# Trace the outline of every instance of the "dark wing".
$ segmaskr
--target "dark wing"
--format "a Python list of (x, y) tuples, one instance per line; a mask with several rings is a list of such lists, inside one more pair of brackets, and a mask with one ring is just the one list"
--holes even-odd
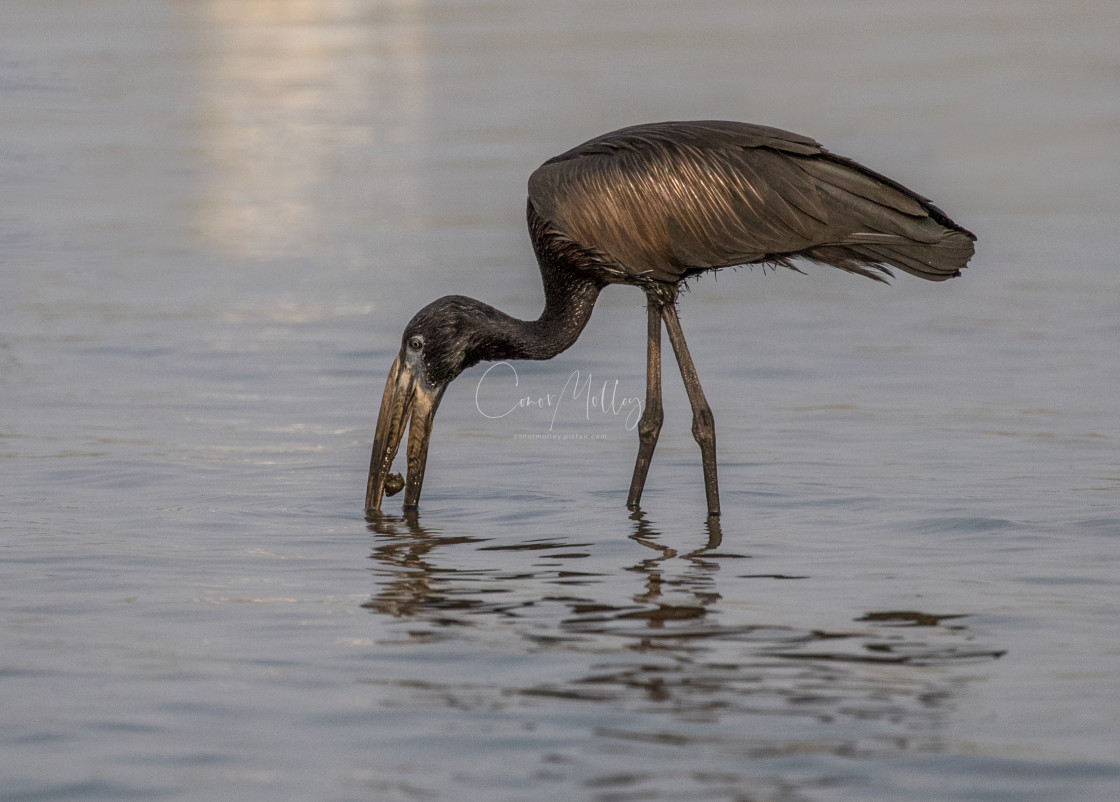
[(874, 278), (890, 265), (926, 279), (942, 280), (959, 274), (973, 253), (974, 235), (954, 223), (924, 197), (849, 160), (830, 154), (812, 139), (773, 128), (730, 122), (663, 122), (630, 127), (598, 137), (544, 163), (529, 179), (529, 199), (538, 214), (574, 241), (604, 253), (629, 275), (674, 282), (702, 270), (764, 261), (788, 265), (792, 257), (800, 256)]

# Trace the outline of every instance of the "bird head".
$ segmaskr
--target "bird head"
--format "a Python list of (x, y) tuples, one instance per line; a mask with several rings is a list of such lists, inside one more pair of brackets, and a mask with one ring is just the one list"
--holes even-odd
[(463, 371), (479, 361), (480, 316), (485, 318), (484, 304), (459, 296), (449, 296), (438, 300), (420, 310), (404, 328), (399, 352), (388, 374), (378, 416), (369, 471), (365, 506), (367, 510), (379, 510), (383, 494), (392, 495), (400, 489), (400, 477), (390, 474), (408, 420), (407, 477), (404, 483), (404, 509), (417, 507), (423, 481), (428, 447), (435, 414), (447, 385)]

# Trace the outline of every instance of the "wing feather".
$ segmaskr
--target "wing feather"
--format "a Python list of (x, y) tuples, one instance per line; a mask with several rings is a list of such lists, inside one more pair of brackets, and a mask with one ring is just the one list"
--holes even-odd
[(957, 275), (972, 255), (974, 237), (920, 195), (849, 160), (830, 154), (811, 139), (777, 129), (731, 122), (707, 121), (636, 126), (603, 135), (546, 162), (529, 178), (529, 197), (537, 213), (574, 241), (603, 253), (628, 275), (673, 282), (703, 270), (759, 262), (785, 263), (799, 255), (871, 277), (891, 266), (934, 281)]

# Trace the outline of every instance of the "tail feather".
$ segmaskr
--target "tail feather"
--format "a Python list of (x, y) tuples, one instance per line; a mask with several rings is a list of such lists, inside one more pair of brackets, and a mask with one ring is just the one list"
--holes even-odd
[(927, 280), (939, 281), (958, 276), (974, 253), (974, 235), (951, 220), (927, 199), (897, 183), (846, 159), (827, 154), (824, 158), (800, 160), (801, 168), (815, 178), (828, 210), (828, 227), (837, 240), (807, 250), (805, 255), (814, 260), (830, 264), (847, 271), (882, 280), (882, 274), (890, 275), (890, 266)]

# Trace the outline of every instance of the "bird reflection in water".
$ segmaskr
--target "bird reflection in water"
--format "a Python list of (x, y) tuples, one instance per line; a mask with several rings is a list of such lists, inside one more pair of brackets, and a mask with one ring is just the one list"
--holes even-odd
[[(649, 629), (663, 629), (668, 621), (697, 621), (705, 616), (708, 607), (722, 598), (715, 587), (714, 575), (720, 565), (716, 559), (705, 560), (704, 556), (714, 551), (722, 542), (722, 532), (719, 518), (709, 516), (705, 523), (708, 539), (706, 545), (684, 554), (660, 542), (660, 535), (649, 522), (644, 512), (635, 509), (629, 516), (636, 526), (630, 539), (655, 553), (627, 570), (645, 575), (645, 591), (635, 594), (633, 600), (643, 608), (635, 611), (618, 611), (614, 617), (618, 621), (643, 621)], [(663, 565), (678, 559), (691, 564), (683, 576), (678, 578), (666, 578), (662, 569)], [(671, 604), (664, 600), (665, 594), (683, 590), (694, 599), (695, 604)]]
[[(374, 512), (367, 515), (367, 525), (370, 531), (379, 536), (371, 556), (380, 566), (379, 572), (385, 577), (385, 583), (377, 594), (361, 606), (398, 618), (411, 617), (481, 606), (481, 602), (473, 603), (469, 598), (452, 602), (441, 588), (443, 578), (454, 574), (454, 570), (439, 569), (427, 560), (429, 554), (442, 548), (484, 542), (483, 538), (464, 536), (445, 537), (420, 525), (416, 510), (407, 510), (400, 516), (389, 516)], [(455, 624), (455, 619), (436, 615), (432, 623)]]
[[(981, 644), (963, 614), (907, 610), (867, 611), (841, 629), (750, 621), (747, 604), (728, 605), (725, 593), (755, 586), (765, 593), (787, 575), (730, 573), (750, 555), (723, 551), (719, 519), (710, 519), (703, 530), (703, 545), (686, 552), (672, 545), (641, 511), (632, 513), (629, 539), (648, 553), (606, 569), (602, 556), (587, 570), (572, 570), (572, 564), (595, 558), (595, 543), (564, 538), (503, 542), (422, 526), (416, 514), (369, 516), (377, 587), (364, 608), (402, 622), (402, 637), (386, 644), (424, 644), (454, 639), (488, 651), (496, 637), (525, 659), (545, 661), (539, 675), (530, 668), (515, 683), (475, 676), (434, 682), (411, 677), (381, 680), (437, 703), (454, 698), (458, 707), (530, 704), (533, 717), (547, 716), (539, 706), (595, 702), (596, 736), (630, 744), (685, 744), (714, 739), (744, 755), (765, 757), (809, 751), (851, 756), (919, 750), (942, 729), (965, 677), (944, 668), (996, 659), (1004, 652)], [(580, 665), (567, 678), (556, 681), (552, 658), (559, 650)], [(808, 741), (797, 723), (807, 718), (817, 723)]]
[[(439, 612), (438, 624), (467, 623), (447, 617), (447, 613), (510, 611), (509, 601), (490, 602), (480, 596), (472, 598), (469, 593), (486, 594), (495, 592), (495, 584), (480, 592), (473, 582), (455, 584), (456, 577), (477, 578), (479, 572), (462, 569), (438, 567), (428, 559), (440, 550), (458, 546), (476, 546), (478, 551), (503, 552), (529, 551), (558, 561), (588, 555), (565, 553), (586, 545), (563, 540), (526, 542), (508, 545), (486, 545), (488, 538), (461, 535), (451, 537), (421, 525), (416, 510), (407, 510), (401, 515), (389, 515), (374, 511), (367, 514), (367, 528), (377, 537), (371, 558), (379, 564), (378, 572), (384, 580), (376, 594), (362, 606), (396, 617), (420, 617)], [(709, 517), (705, 520), (706, 545), (684, 554), (659, 542), (660, 535), (639, 509), (629, 515), (634, 524), (630, 539), (655, 553), (622, 570), (643, 575), (643, 589), (633, 595), (633, 605), (619, 606), (581, 597), (564, 599), (576, 616), (560, 625), (579, 626), (588, 612), (610, 611), (614, 619), (622, 621), (644, 621), (647, 626), (658, 629), (666, 622), (702, 617), (707, 606), (719, 600), (712, 575), (720, 568), (717, 560), (704, 560), (705, 555), (720, 556), (713, 553), (723, 541), (719, 518)], [(491, 581), (535, 579), (567, 587), (594, 585), (608, 578), (600, 574), (567, 570), (562, 565), (532, 574), (505, 574), (497, 569), (485, 571)], [(693, 566), (686, 576), (667, 580), (663, 577), (662, 563), (683, 560)], [(688, 604), (669, 604), (661, 601), (668, 584), (675, 592), (685, 591), (690, 597)]]

